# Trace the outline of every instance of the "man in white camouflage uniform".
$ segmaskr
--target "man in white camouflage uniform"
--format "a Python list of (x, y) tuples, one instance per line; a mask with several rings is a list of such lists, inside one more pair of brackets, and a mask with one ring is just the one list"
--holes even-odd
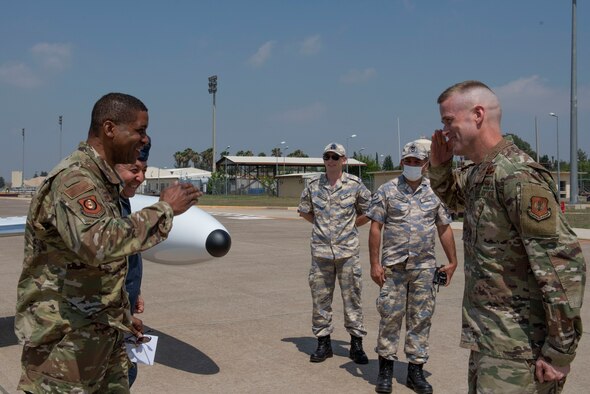
[(312, 328), (314, 334), (318, 339), (318, 348), (310, 357), (310, 362), (321, 362), (333, 355), (330, 336), (334, 329), (332, 322), (332, 303), (336, 277), (339, 282), (344, 305), (345, 327), (351, 336), (350, 358), (357, 364), (368, 364), (368, 359), (362, 347), (362, 338), (367, 334), (363, 324), (361, 297), (362, 282), (361, 277), (361, 267), (359, 261), (359, 244), (357, 227), (369, 222), (365, 215), (370, 203), (371, 194), (358, 177), (342, 172), (347, 159), (345, 149), (341, 144), (332, 143), (325, 147), (323, 158), (327, 172), (310, 181), (303, 191), (298, 209), (300, 216), (313, 224), (311, 240), (312, 265), (310, 270), (309, 279), (313, 303)]

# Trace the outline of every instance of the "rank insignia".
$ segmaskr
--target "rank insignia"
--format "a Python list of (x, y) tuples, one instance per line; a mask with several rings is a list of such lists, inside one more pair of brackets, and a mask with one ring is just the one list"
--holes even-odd
[(549, 202), (547, 198), (538, 196), (532, 196), (530, 200), (531, 204), (527, 210), (528, 215), (535, 220), (539, 222), (548, 218), (552, 215), (551, 209), (547, 206)]
[(90, 196), (78, 200), (78, 201), (82, 207), (84, 213), (88, 215), (97, 215), (101, 213), (102, 211), (102, 207), (97, 201), (95, 196)]

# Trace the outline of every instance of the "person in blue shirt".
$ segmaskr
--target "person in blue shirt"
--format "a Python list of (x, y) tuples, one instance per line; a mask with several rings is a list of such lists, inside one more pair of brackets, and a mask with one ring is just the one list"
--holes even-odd
[[(145, 173), (147, 169), (147, 162), (151, 145), (151, 140), (148, 135), (149, 141), (142, 149), (138, 158), (134, 164), (116, 164), (116, 170), (118, 174), (124, 182), (124, 186), (120, 199), (123, 217), (128, 216), (131, 212), (130, 198), (134, 196), (138, 187), (145, 181)], [(141, 253), (128, 256), (128, 271), (126, 276), (125, 287), (129, 297), (129, 302), (132, 314), (141, 313), (144, 311), (144, 301), (141, 295), (141, 291), (142, 271), (143, 267)], [(133, 384), (137, 376), (137, 364), (133, 363), (129, 370), (129, 387)]]

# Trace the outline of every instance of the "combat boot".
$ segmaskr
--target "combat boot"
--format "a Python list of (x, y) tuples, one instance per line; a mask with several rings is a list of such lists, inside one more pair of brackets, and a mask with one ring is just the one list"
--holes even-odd
[(358, 337), (351, 335), (351, 340), (349, 356), (355, 363), (360, 364), (368, 364), (368, 359), (366, 354), (363, 349), (362, 344), (362, 337)]
[(418, 364), (408, 363), (408, 367), (407, 380), (406, 386), (412, 389), (419, 394), (432, 394), (433, 392), (432, 386), (427, 382), (424, 376), (423, 371), (423, 364)]
[(376, 393), (392, 393), (392, 386), (393, 370), (394, 360), (388, 360), (380, 356), (379, 357), (379, 372), (375, 389)]
[(325, 359), (333, 356), (333, 353), (331, 345), (331, 340), (330, 335), (326, 335), (328, 336), (318, 337), (318, 345), (316, 350), (310, 357), (310, 362), (323, 362)]

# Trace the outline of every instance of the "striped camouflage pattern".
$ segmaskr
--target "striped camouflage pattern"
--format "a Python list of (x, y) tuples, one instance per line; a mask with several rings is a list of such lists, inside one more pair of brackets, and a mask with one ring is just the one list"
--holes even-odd
[(450, 208), (465, 205), (465, 217), (463, 234), (465, 261), (465, 290), (463, 304), (463, 317), (462, 346), (494, 357), (510, 359), (532, 359), (542, 355), (557, 366), (566, 366), (573, 360), (582, 332), (580, 313), (585, 285), (586, 267), (580, 246), (575, 235), (560, 210), (555, 186), (549, 173), (511, 142), (506, 140), (501, 142), (477, 165), (473, 164), (453, 174), (451, 170), (451, 162), (429, 169), (433, 189)]
[(427, 363), (429, 347), (428, 339), (435, 307), (436, 292), (433, 283), (433, 279), (435, 268), (423, 269), (407, 269), (404, 263), (385, 268), (385, 281), (376, 300), (377, 310), (381, 317), (376, 352), (382, 357), (389, 360), (397, 360), (397, 350), (399, 342), (402, 322), (405, 316), (406, 322), (406, 329), (404, 351), (408, 361), (417, 364)]
[[(161, 202), (122, 219), (119, 200), (121, 186), (118, 174), (86, 143), (81, 143), (78, 150), (60, 163), (49, 175), (32, 199), (26, 225), (23, 270), (18, 284), (15, 329), (16, 335), (25, 348), (46, 346), (62, 339), (65, 334), (92, 324), (97, 324), (128, 332), (131, 324), (127, 293), (123, 290), (127, 266), (126, 256), (149, 248), (164, 240), (172, 226), (173, 213), (169, 204)], [(23, 363), (24, 372), (34, 369), (25, 359)], [(78, 355), (85, 358), (85, 351), (82, 347)]]
[(359, 253), (358, 231), (355, 225), (357, 215), (365, 214), (371, 201), (371, 194), (358, 177), (344, 172), (333, 188), (329, 184), (326, 175), (322, 174), (309, 182), (302, 192), (298, 211), (304, 213), (313, 213), (314, 221), (311, 239), (312, 256), (316, 257), (334, 259), (340, 259), (352, 256)]
[(446, 207), (435, 194), (430, 187), (430, 182), (426, 177), (422, 177), (422, 182), (414, 192), (402, 175), (385, 183), (374, 193), (367, 217), (384, 225), (382, 247), (381, 262), (384, 267), (405, 262), (408, 269), (423, 268), (432, 268), (436, 266), (435, 253), (435, 239), (437, 235), (437, 226), (450, 224), (452, 219)]

